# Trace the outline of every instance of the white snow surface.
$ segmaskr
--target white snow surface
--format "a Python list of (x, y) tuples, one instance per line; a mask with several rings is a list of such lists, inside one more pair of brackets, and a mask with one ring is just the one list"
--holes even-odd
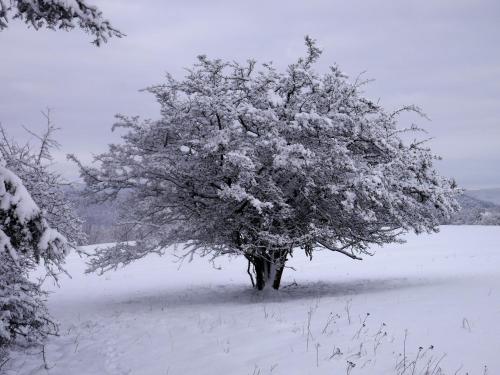
[(75, 254), (69, 256), (66, 267), (73, 278), (61, 280), (61, 288), (47, 285), (53, 292), (49, 299), (50, 312), (61, 322), (60, 337), (50, 337), (45, 345), (46, 369), (39, 348), (15, 352), (7, 367), (6, 374), (94, 375), (113, 374), (163, 375), (192, 374), (348, 374), (352, 375), (421, 374), (429, 367), (429, 374), (500, 374), (500, 226), (444, 226), (438, 234), (417, 236), (408, 235), (406, 244), (375, 248), (376, 254), (360, 262), (327, 251), (317, 252), (311, 262), (298, 251), (288, 264), (295, 269), (285, 270), (282, 290), (260, 293), (250, 289), (245, 260), (241, 258), (221, 258), (216, 260), (217, 269), (207, 263), (207, 259), (196, 259), (179, 267), (173, 256), (150, 256), (122, 269), (101, 276), (84, 274), (85, 262)]

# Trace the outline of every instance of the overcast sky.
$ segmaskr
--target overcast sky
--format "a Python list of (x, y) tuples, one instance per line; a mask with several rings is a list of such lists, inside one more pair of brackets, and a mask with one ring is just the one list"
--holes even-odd
[(439, 166), (443, 173), (455, 177), (461, 186), (468, 188), (500, 187), (500, 1), (461, 0), (435, 1), (376, 0), (324, 1), (259, 0), (245, 1), (88, 0), (101, 8), (106, 17), (128, 37), (112, 40), (99, 49), (90, 44), (91, 37), (78, 29), (71, 32), (35, 31), (13, 19), (8, 29), (0, 32), (0, 121), (11, 135), (19, 139), (27, 138), (22, 125), (38, 131), (44, 125), (40, 110), (49, 107), (54, 109), (53, 119), (61, 129), (57, 137), (62, 146), (57, 155), (57, 166), (69, 179), (77, 176), (76, 168), (65, 161), (64, 154), (72, 152), (85, 161), (91, 161), (91, 154), (104, 151), (109, 143), (117, 140), (117, 135), (110, 132), (116, 113), (157, 118), (159, 110), (152, 96), (138, 90), (153, 84), (161, 83), (167, 71), (180, 78), (184, 73), (182, 68), (191, 65), (199, 54), (228, 59), (245, 60), (251, 57), (262, 61), (272, 61), (279, 67), (284, 67), (304, 52), (303, 37), (307, 34), (316, 39), (324, 52), (317, 69), (322, 72), (335, 61), (351, 78), (366, 70), (366, 77), (376, 79), (366, 89), (366, 94), (390, 110), (409, 103), (423, 108), (432, 121), (419, 121), (434, 139), (429, 145), (444, 159)]

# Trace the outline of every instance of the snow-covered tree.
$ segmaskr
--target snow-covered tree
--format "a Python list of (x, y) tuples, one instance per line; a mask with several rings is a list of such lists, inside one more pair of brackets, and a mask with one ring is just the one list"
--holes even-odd
[(76, 213), (74, 205), (67, 197), (64, 190), (67, 188), (67, 184), (58, 173), (52, 170), (51, 165), (53, 160), (52, 152), (60, 146), (53, 137), (57, 127), (52, 123), (50, 109), (42, 113), (46, 121), (46, 130), (40, 135), (28, 131), (41, 143), (37, 148), (30, 143), (20, 144), (9, 138), (4, 128), (0, 124), (0, 156), (4, 161), (5, 166), (13, 172), (22, 180), (24, 185), (37, 205), (43, 212), (44, 217), (48, 224), (54, 228), (66, 238), (69, 246), (75, 249), (86, 242), (86, 237), (82, 229), (83, 223)]
[(103, 18), (102, 12), (96, 7), (88, 4), (85, 0), (0, 0), (0, 30), (7, 28), (9, 17), (19, 19), (36, 29), (46, 27), (53, 30), (58, 29), (70, 30), (78, 26), (95, 37), (94, 44), (99, 45), (111, 37), (121, 37), (125, 35), (113, 27), (107, 19)]
[(3, 165), (0, 159), (0, 348), (4, 349), (20, 338), (27, 342), (36, 342), (48, 334), (55, 332), (56, 326), (51, 320), (44, 303), (45, 293), (41, 290), (39, 285), (29, 279), (29, 272), (42, 262), (50, 274), (54, 275), (61, 269), (61, 265), (67, 252), (66, 239), (54, 229), (50, 227), (43, 216), (43, 212), (39, 209), (22, 183), (21, 179)]
[(321, 53), (312, 39), (306, 38), (307, 54), (281, 72), (268, 62), (258, 69), (255, 60), (250, 60), (243, 64), (201, 56), (182, 81), (168, 76), (165, 83), (148, 89), (161, 105), (161, 119), (141, 121), (138, 117), (119, 116), (117, 127), (124, 128), (123, 143), (111, 145), (109, 151), (95, 157), (96, 167), (80, 167), (89, 189), (102, 199), (113, 199), (120, 191), (128, 191), (128, 201), (123, 211), (123, 221), (134, 224), (142, 234), (135, 242), (124, 242), (98, 252), (90, 264), (90, 271), (106, 271), (152, 253), (163, 253), (168, 246), (182, 243), (189, 257), (196, 253), (214, 257), (225, 254), (246, 256), (256, 278), (254, 285), (261, 290), (268, 284), (278, 289), (287, 257), (301, 248), (311, 258), (314, 250), (325, 249), (360, 260), (360, 254), (368, 254), (370, 245), (400, 241), (400, 234), (411, 230), (417, 233), (437, 231), (438, 220), (456, 210), (454, 182), (439, 176), (433, 166), (434, 156), (422, 141), (404, 143), (401, 133), (419, 130), (414, 127), (403, 129), (396, 126), (401, 112), (421, 112), (415, 105), (390, 112), (363, 96), (360, 88), (365, 82), (357, 80), (351, 83), (335, 64), (323, 75), (312, 69)]
[(30, 279), (30, 274), (39, 264), (43, 265), (50, 276), (56, 279), (59, 272), (64, 271), (61, 265), (67, 252), (85, 241), (81, 222), (74, 212), (72, 205), (63, 192), (64, 184), (60, 176), (50, 170), (53, 148), (59, 146), (52, 137), (56, 127), (50, 122), (50, 112), (46, 111), (45, 115), (47, 122), (47, 129), (41, 136), (31, 133), (41, 141), (38, 148), (28, 144), (21, 145), (8, 137), (4, 129), (0, 125), (0, 348), (4, 348), (21, 339), (28, 343), (38, 342), (48, 334), (56, 332), (57, 326), (51, 319), (45, 305), (46, 294), (41, 288), (40, 284)]

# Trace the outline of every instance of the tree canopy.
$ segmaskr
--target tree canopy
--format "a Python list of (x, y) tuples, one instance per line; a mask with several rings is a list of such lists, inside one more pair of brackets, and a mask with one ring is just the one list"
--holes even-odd
[(440, 176), (433, 166), (435, 157), (423, 141), (405, 142), (400, 134), (419, 130), (415, 127), (399, 128), (398, 119), (402, 112), (422, 113), (416, 106), (407, 106), (390, 113), (363, 95), (360, 88), (367, 82), (358, 79), (352, 83), (335, 64), (324, 75), (315, 71), (314, 65), (322, 53), (313, 40), (306, 37), (307, 53), (281, 73), (270, 62), (258, 66), (255, 60), (240, 63), (201, 56), (181, 81), (169, 75), (164, 83), (147, 89), (161, 105), (161, 117), (156, 120), (142, 120), (137, 117), (119, 116), (116, 126), (126, 130), (122, 143), (110, 145), (109, 151), (95, 157), (96, 167), (80, 166), (89, 189), (100, 199), (112, 199), (124, 190), (129, 193), (122, 220), (139, 228), (142, 235), (133, 242), (124, 242), (98, 252), (90, 264), (90, 270), (104, 271), (153, 253), (163, 253), (168, 246), (182, 243), (186, 256), (235, 254), (245, 256), (253, 266), (257, 288), (262, 289), (270, 280), (277, 289), (287, 256), (302, 248), (310, 257), (315, 249), (325, 249), (357, 259), (373, 245), (398, 241), (401, 233), (412, 230), (417, 233), (436, 231), (440, 219), (454, 211), (456, 187), (453, 181)]

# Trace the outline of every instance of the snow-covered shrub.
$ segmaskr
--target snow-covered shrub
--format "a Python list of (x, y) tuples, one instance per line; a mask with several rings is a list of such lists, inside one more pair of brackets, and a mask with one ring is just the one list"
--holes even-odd
[(5, 348), (10, 345), (17, 339), (21, 339), (27, 344), (40, 342), (47, 334), (55, 334), (57, 331), (57, 325), (52, 321), (45, 305), (45, 301), (46, 293), (41, 290), (38, 284), (28, 279), (28, 270), (32, 268), (20, 261), (16, 263), (4, 250), (0, 254), (0, 348)]
[(44, 304), (45, 295), (37, 284), (29, 280), (29, 272), (33, 270), (37, 264), (43, 263), (49, 273), (55, 276), (60, 269), (68, 248), (66, 239), (54, 229), (49, 226), (42, 213), (22, 183), (19, 177), (2, 165), (0, 159), (0, 347), (6, 347), (21, 337), (26, 342), (36, 342), (47, 334), (54, 332), (56, 327), (49, 317)]
[(46, 27), (50, 29), (62, 29), (69, 30), (74, 28), (77, 24), (82, 29), (96, 37), (93, 43), (98, 46), (112, 36), (119, 37), (124, 36), (121, 32), (113, 27), (107, 19), (103, 18), (102, 12), (96, 7), (88, 4), (85, 0), (0, 0), (0, 31), (8, 26), (8, 17), (10, 13), (12, 18), (19, 18), (37, 30), (42, 27)]
[(129, 131), (123, 137), (124, 143), (110, 146), (109, 151), (96, 157), (97, 168), (80, 166), (89, 189), (102, 199), (113, 199), (122, 191), (131, 192), (123, 210), (123, 221), (135, 225), (143, 234), (133, 243), (125, 242), (99, 251), (91, 262), (90, 271), (105, 271), (152, 253), (162, 253), (168, 245), (183, 243), (190, 257), (194, 252), (213, 256), (232, 254), (245, 256), (253, 267), (258, 290), (269, 284), (278, 289), (287, 257), (298, 247), (311, 256), (314, 249), (323, 248), (357, 259), (372, 245), (398, 241), (401, 233), (412, 230), (418, 233), (436, 231), (439, 220), (456, 209), (454, 182), (439, 176), (433, 166), (435, 157), (421, 141), (404, 143), (400, 133), (418, 130), (397, 128), (398, 116), (403, 112), (420, 112), (416, 106), (408, 106), (391, 113), (361, 95), (360, 87), (366, 82), (350, 82), (337, 66), (331, 66), (327, 74), (318, 74), (312, 67), (322, 53), (310, 38), (306, 38), (307, 54), (281, 72), (268, 63), (259, 68), (252, 59), (243, 64), (200, 56), (185, 78), (179, 81), (169, 75), (165, 83), (148, 89), (161, 104), (161, 118), (155, 121), (120, 116), (117, 126)]

